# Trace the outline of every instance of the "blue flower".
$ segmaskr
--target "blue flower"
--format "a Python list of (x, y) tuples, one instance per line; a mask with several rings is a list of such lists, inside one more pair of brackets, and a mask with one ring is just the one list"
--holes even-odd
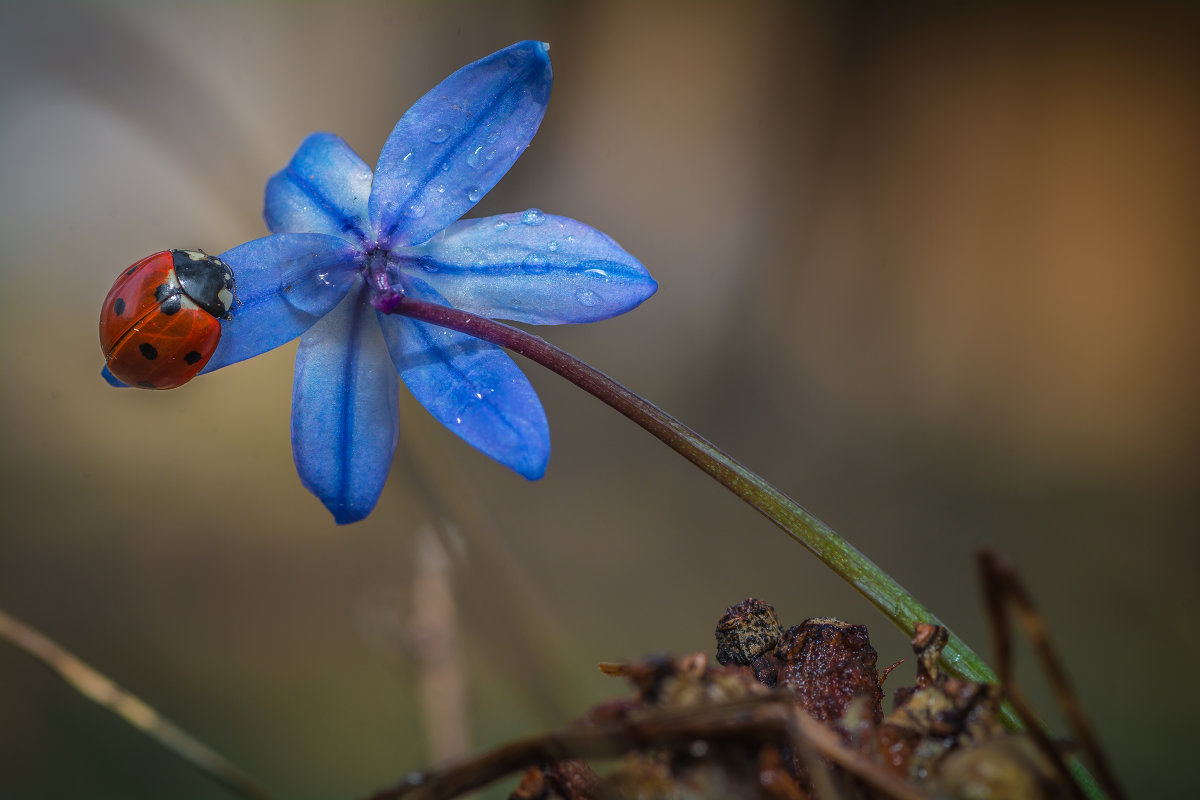
[(398, 444), (398, 377), (437, 420), (477, 449), (529, 479), (543, 476), (549, 456), (549, 431), (543, 408), (526, 377), (500, 348), (470, 336), (377, 310), (372, 302), (381, 292), (396, 292), (488, 317), (538, 324), (580, 323), (604, 319), (634, 308), (658, 288), (644, 268), (609, 237), (575, 220), (531, 210), (481, 219), (460, 219), (492, 188), (528, 146), (545, 112), (552, 80), (547, 44), (526, 40), (458, 70), (418, 101), (400, 120), (385, 143), (374, 173), (338, 136), (313, 133), (266, 186), (264, 216), (271, 234), (220, 254), (235, 273), (236, 299), (206, 373), (254, 356), (300, 337), (294, 381), (291, 431), (295, 461), (303, 484), (321, 499), (339, 523), (358, 521), (375, 508)]

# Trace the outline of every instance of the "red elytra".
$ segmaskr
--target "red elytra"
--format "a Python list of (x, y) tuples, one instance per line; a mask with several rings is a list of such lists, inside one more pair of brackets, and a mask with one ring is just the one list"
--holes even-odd
[(224, 262), (201, 251), (169, 250), (152, 254), (130, 266), (116, 279), (103, 304), (99, 327), (100, 342), (111, 374), (129, 385), (155, 389), (170, 389), (183, 385), (201, 371), (217, 348), (221, 333), (220, 319), (228, 319), (233, 300), (233, 273)]

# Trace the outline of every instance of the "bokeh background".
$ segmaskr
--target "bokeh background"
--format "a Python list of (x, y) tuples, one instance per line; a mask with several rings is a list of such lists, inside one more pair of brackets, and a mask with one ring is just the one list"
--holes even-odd
[[(639, 257), (662, 285), (657, 296), (626, 318), (542, 333), (667, 408), (804, 503), (897, 577), (982, 652), (988, 644), (972, 553), (987, 543), (1011, 555), (1035, 593), (1119, 770), (1138, 797), (1186, 797), (1193, 791), (1197, 586), (1196, 483), (1200, 261), (1200, 20), (1191, 4), (947, 4), (887, 9), (864, 3), (396, 3), (3, 4), (0, 8), (0, 606), (45, 631), (289, 798), (358, 797), (464, 745), (474, 749), (560, 725), (624, 686), (597, 673), (596, 662), (707, 649), (723, 608), (751, 594), (774, 602), (785, 624), (824, 614), (869, 624), (884, 665), (909, 654), (902, 636), (798, 546), (649, 436), (573, 387), (529, 364), (550, 419), (555, 449), (547, 478), (531, 485), (470, 450), (404, 398), (402, 442), (383, 500), (368, 521), (340, 529), (298, 482), (287, 441), (293, 345), (167, 393), (110, 390), (101, 380), (95, 325), (100, 302), (119, 269), (153, 250), (184, 245), (219, 252), (261, 234), (261, 186), (311, 130), (337, 131), (371, 164), (400, 113), (457, 67), (524, 37), (551, 41), (557, 88), (535, 144), (473, 215), (538, 207), (593, 223)], [(216, 797), (221, 790), (0, 642), (0, 797)], [(423, 706), (431, 624), (459, 643), (463, 677)], [(1023, 681), (1042, 687), (1027, 659)]]

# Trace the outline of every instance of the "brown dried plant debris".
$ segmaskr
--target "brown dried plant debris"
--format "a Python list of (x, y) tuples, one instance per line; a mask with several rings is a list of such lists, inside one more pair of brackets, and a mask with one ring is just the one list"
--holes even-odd
[[(999, 718), (1000, 691), (994, 686), (955, 679), (941, 672), (937, 661), (948, 640), (945, 628), (921, 625), (913, 642), (917, 673), (914, 685), (896, 690), (893, 710), (885, 718), (878, 658), (866, 627), (830, 618), (812, 618), (784, 631), (771, 604), (751, 597), (729, 608), (716, 624), (717, 668), (700, 653), (678, 660), (660, 658), (629, 664), (600, 666), (606, 674), (626, 678), (638, 694), (599, 705), (578, 722), (582, 726), (639, 726), (644, 735), (670, 714), (676, 724), (692, 719), (694, 740), (671, 747), (654, 747), (648, 741), (618, 761), (603, 778), (593, 774), (576, 789), (530, 793), (529, 786), (550, 786), (556, 766), (537, 767), (528, 772), (514, 800), (607, 798), (696, 797), (863, 800), (888, 797), (1009, 798), (1055, 798), (1065, 796), (1055, 784), (1053, 770), (1024, 736), (1006, 733)], [(786, 717), (799, 713), (823, 724), (834, 735), (823, 748), (799, 735)]]
[(580, 800), (597, 797), (600, 779), (586, 762), (576, 759), (569, 759), (547, 765), (532, 767), (526, 771), (520, 783), (510, 796), (511, 800)]
[[(636, 693), (599, 704), (565, 730), (514, 742), (409, 779), (374, 795), (372, 799), (457, 797), (521, 768), (526, 770), (511, 800), (592, 800), (596, 798), (713, 798), (783, 800), (1018, 800), (1055, 800), (1066, 795), (1054, 769), (1025, 736), (1005, 732), (999, 719), (1000, 694), (996, 686), (955, 679), (941, 671), (937, 660), (948, 639), (944, 627), (920, 626), (913, 641), (916, 665), (915, 685), (896, 690), (893, 710), (884, 716), (877, 656), (865, 627), (830, 618), (813, 618), (784, 631), (769, 604), (750, 598), (728, 609), (716, 627), (718, 667), (701, 652), (679, 659), (660, 657), (627, 664), (601, 664), (602, 672), (628, 680)], [(582, 759), (610, 759), (600, 775)]]

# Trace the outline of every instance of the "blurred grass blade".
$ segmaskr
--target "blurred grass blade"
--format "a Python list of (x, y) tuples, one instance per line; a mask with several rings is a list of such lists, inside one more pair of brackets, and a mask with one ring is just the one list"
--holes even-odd
[(110, 711), (191, 766), (223, 785), (236, 794), (250, 800), (272, 800), (272, 795), (234, 764), (163, 717), (154, 709), (39, 632), (0, 610), (0, 639), (5, 639), (50, 669), (86, 698)]

